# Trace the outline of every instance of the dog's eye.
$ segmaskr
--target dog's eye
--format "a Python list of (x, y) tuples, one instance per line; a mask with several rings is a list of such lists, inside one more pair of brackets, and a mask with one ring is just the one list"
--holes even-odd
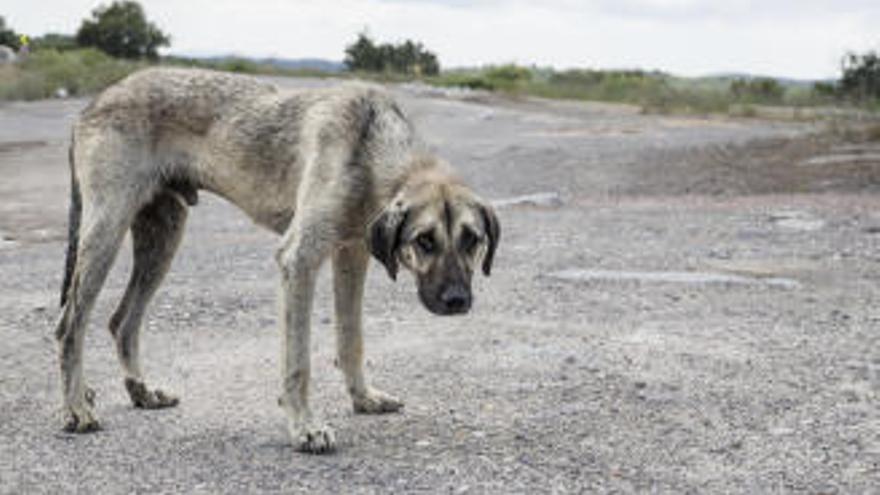
[(460, 245), (462, 250), (469, 253), (473, 251), (477, 244), (479, 240), (478, 236), (469, 229), (465, 228), (462, 232), (460, 239)]
[(424, 233), (416, 236), (416, 243), (420, 250), (426, 254), (429, 254), (433, 252), (435, 248), (435, 243), (432, 235), (428, 233)]

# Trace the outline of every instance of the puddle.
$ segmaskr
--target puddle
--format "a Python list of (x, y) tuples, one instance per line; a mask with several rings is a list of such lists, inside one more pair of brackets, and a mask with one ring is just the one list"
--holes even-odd
[(564, 281), (577, 282), (587, 282), (591, 281), (606, 282), (620, 282), (669, 283), (695, 285), (717, 284), (724, 285), (757, 286), (767, 286), (783, 288), (796, 288), (801, 285), (794, 279), (775, 277), (757, 277), (711, 272), (683, 271), (665, 271), (661, 272), (639, 271), (598, 270), (576, 269), (567, 269), (548, 274), (549, 277)]
[(815, 231), (825, 227), (825, 221), (807, 212), (801, 211), (782, 211), (772, 213), (769, 220), (776, 225), (790, 230), (809, 231)]
[(0, 231), (0, 250), (14, 247), (18, 245), (16, 241), (8, 237)]
[(545, 192), (519, 196), (493, 201), (493, 205), (497, 208), (502, 208), (514, 206), (527, 206), (553, 208), (557, 208), (562, 206), (564, 202), (559, 194), (555, 192)]
[(880, 164), (880, 153), (847, 153), (845, 154), (839, 154), (820, 156), (814, 157), (800, 162), (799, 165), (804, 166), (817, 166), (834, 165), (856, 163), (876, 163)]

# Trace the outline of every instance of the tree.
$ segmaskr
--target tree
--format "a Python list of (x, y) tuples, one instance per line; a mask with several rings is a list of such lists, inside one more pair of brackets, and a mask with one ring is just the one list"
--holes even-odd
[(366, 32), (361, 32), (355, 42), (346, 47), (344, 62), (349, 71), (383, 72), (391, 72), (418, 76), (425, 75), (435, 75), (439, 73), (440, 66), (436, 55), (426, 50), (422, 44), (408, 39), (397, 45), (386, 43), (376, 45)]
[(378, 72), (383, 70), (379, 49), (365, 32), (360, 32), (357, 41), (345, 48), (346, 56), (344, 62), (349, 71), (361, 71)]
[(6, 25), (5, 17), (0, 16), (0, 45), (4, 45), (17, 50), (20, 46), (20, 36), (13, 30)]
[(864, 54), (849, 53), (844, 57), (842, 65), (842, 76), (838, 88), (841, 95), (860, 101), (865, 101), (873, 99), (880, 99), (880, 53), (872, 51)]
[(108, 6), (102, 5), (92, 11), (92, 18), (84, 20), (76, 35), (77, 44), (84, 46), (93, 46), (112, 56), (135, 59), (142, 58), (156, 59), (158, 47), (169, 46), (170, 38), (155, 25), (147, 20), (143, 9), (140, 4), (134, 1), (115, 1)]
[(428, 75), (439, 75), (440, 67), (438, 59), (434, 53), (424, 50), (419, 54), (418, 61), (418, 65), (421, 70), (421, 74)]

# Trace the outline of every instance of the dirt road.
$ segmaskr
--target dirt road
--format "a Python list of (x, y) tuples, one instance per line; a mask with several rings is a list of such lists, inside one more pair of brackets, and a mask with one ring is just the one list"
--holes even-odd
[[(391, 283), (380, 269), (370, 270), (365, 311), (368, 370), (375, 384), (406, 399), (405, 413), (382, 417), (353, 416), (334, 359), (328, 273), (322, 273), (313, 332), (313, 403), (336, 429), (341, 445), (333, 457), (300, 456), (288, 445), (282, 415), (277, 407), (279, 342), (275, 299), (278, 280), (272, 254), (276, 239), (217, 198), (206, 195), (193, 211), (181, 252), (153, 304), (143, 334), (144, 361), (151, 381), (183, 396), (179, 408), (149, 412), (130, 407), (105, 324), (126, 282), (130, 255), (126, 245), (95, 312), (87, 340), (86, 377), (96, 392), (103, 432), (77, 437), (61, 432), (53, 327), (62, 272), (68, 189), (66, 146), (69, 124), (85, 100), (4, 104), (0, 115), (0, 493), (257, 493), (561, 493), (572, 492), (731, 493), (868, 493), (880, 490), (880, 167), (880, 146), (813, 136), (815, 126), (743, 120), (645, 116), (628, 107), (444, 94), (416, 86), (393, 88), (426, 137), (482, 195), (498, 202), (504, 235), (492, 277), (475, 282), (475, 309), (466, 317), (444, 319), (429, 315), (418, 303), (411, 279)], [(281, 85), (330, 84), (334, 82), (278, 80)]]

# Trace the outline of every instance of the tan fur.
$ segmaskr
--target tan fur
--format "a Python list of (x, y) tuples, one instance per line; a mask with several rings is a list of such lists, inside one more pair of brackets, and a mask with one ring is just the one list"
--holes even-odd
[[(302, 451), (320, 453), (334, 449), (334, 433), (313, 414), (308, 402), (310, 320), (316, 274), (326, 258), (332, 258), (339, 361), (356, 413), (382, 413), (400, 410), (403, 402), (370, 386), (364, 376), (361, 313), (365, 274), (371, 252), (396, 277), (398, 259), (416, 275), (420, 296), (430, 310), (443, 314), (460, 313), (470, 308), (470, 276), (481, 259), (487, 275), (500, 231), (494, 213), (453, 176), (448, 166), (427, 152), (397, 104), (378, 87), (358, 85), (307, 91), (281, 91), (259, 80), (202, 70), (149, 69), (133, 75), (103, 93), (84, 112), (74, 127), (71, 155), (72, 184), (71, 243), (60, 318), (57, 325), (67, 430), (78, 432), (97, 430), (92, 393), (82, 379), (82, 342), (88, 316), (127, 229), (133, 234), (134, 266), (129, 285), (110, 323), (130, 396), (137, 407), (156, 408), (177, 405), (176, 396), (146, 386), (138, 354), (138, 333), (147, 304), (167, 271), (182, 234), (188, 206), (196, 203), (199, 190), (208, 190), (236, 204), (257, 223), (283, 236), (276, 257), (281, 272), (282, 392), (279, 402), (286, 415), (293, 444)], [(418, 233), (431, 230), (438, 250), (429, 253), (414, 243)]]

